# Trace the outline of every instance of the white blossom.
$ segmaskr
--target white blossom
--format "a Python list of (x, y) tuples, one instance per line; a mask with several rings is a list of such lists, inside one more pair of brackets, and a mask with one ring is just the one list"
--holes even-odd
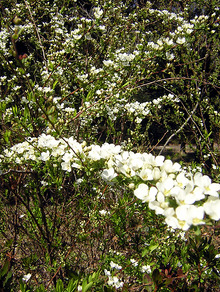
[(103, 14), (103, 10), (101, 8), (97, 7), (96, 7), (94, 8), (93, 9), (93, 10), (95, 18), (99, 19)]
[(22, 277), (22, 279), (24, 282), (28, 282), (32, 275), (29, 273), (25, 275)]

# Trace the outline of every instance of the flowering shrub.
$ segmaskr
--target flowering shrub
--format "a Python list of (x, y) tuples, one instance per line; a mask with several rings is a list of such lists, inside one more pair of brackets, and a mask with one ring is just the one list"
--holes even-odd
[[(219, 286), (219, 248), (217, 223), (220, 217), (218, 149), (219, 137), (219, 88), (218, 84), (219, 66), (219, 9), (217, 1), (143, 1), (39, 1), (3, 1), (0, 5), (0, 90), (1, 94), (0, 105), (0, 220), (1, 244), (0, 289), (14, 290), (86, 291), (90, 289), (97, 291), (133, 290), (178, 291), (189, 289), (200, 291)], [(165, 158), (166, 146), (170, 143), (186, 145), (194, 152)], [(204, 234), (213, 235), (214, 241), (204, 238)]]
[[(170, 159), (165, 160), (164, 156), (153, 156), (152, 154), (144, 153), (143, 154), (125, 151), (118, 145), (105, 143), (101, 146), (97, 145), (86, 146), (86, 142), (79, 143), (71, 137), (69, 138), (56, 139), (52, 136), (43, 134), (37, 138), (30, 138), (25, 142), (19, 144), (15, 144), (10, 150), (6, 149), (2, 158), (2, 163), (15, 163), (19, 165), (26, 164), (32, 165), (32, 163), (47, 162), (57, 160), (56, 166), (65, 171), (71, 172), (73, 168), (83, 170), (84, 165), (88, 168), (92, 167), (94, 172), (95, 166), (98, 171), (102, 169), (101, 177), (107, 182), (111, 182), (117, 180), (117, 176), (121, 176), (128, 183), (128, 187), (134, 190), (134, 195), (145, 203), (149, 203), (149, 208), (155, 210), (156, 214), (164, 215), (166, 223), (171, 227), (186, 230), (192, 225), (196, 225), (205, 224), (204, 217), (206, 213), (212, 219), (218, 221), (220, 218), (219, 207), (220, 209), (220, 201), (218, 191), (220, 191), (220, 184), (216, 183), (212, 183), (209, 177), (198, 172), (194, 173), (188, 173), (182, 169), (180, 163), (173, 163)], [(96, 161), (101, 161), (101, 164), (93, 165)], [(8, 161), (4, 161), (4, 157), (8, 157)]]

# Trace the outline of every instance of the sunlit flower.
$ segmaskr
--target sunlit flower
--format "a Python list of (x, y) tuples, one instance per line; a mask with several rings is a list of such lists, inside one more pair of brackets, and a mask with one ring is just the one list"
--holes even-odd
[(143, 204), (145, 202), (149, 202), (154, 201), (157, 193), (157, 189), (155, 187), (151, 187), (149, 188), (146, 184), (141, 183), (136, 190), (135, 188), (134, 194), (137, 198), (142, 200)]
[[(176, 215), (179, 222), (178, 222), (180, 226), (181, 226), (183, 230), (187, 230), (192, 224), (195, 225), (205, 224), (204, 223), (203, 219), (204, 217), (204, 209), (202, 206), (186, 205), (182, 205), (178, 207), (177, 206), (175, 213), (176, 211)], [(188, 225), (188, 228), (187, 227)]]
[(111, 276), (111, 272), (105, 269), (104, 268), (104, 272), (106, 276)]
[(97, 7), (96, 7), (94, 8), (93, 9), (93, 10), (95, 18), (97, 18), (97, 19), (101, 17), (103, 14), (103, 10), (101, 8)]
[(177, 162), (173, 163), (171, 160), (167, 159), (168, 160), (165, 160), (163, 164), (161, 166), (161, 170), (163, 170), (167, 172), (168, 174), (171, 173), (175, 173), (181, 170), (181, 165), (178, 163)]
[(153, 173), (151, 169), (142, 168), (139, 174), (139, 176), (140, 176), (142, 180), (146, 181), (149, 180), (153, 180)]
[(89, 150), (88, 157), (90, 159), (96, 161), (100, 159), (101, 157), (100, 155), (101, 151), (101, 147), (98, 145), (92, 145), (91, 148), (92, 148), (90, 152)]
[(124, 283), (121, 281), (115, 276), (111, 277), (113, 276), (109, 276), (108, 285), (111, 286), (115, 287), (117, 289), (122, 288)]
[(117, 176), (117, 172), (116, 174), (114, 168), (110, 168), (108, 169), (104, 169), (101, 175), (102, 179), (106, 181), (110, 181), (116, 177)]
[(203, 204), (204, 209), (206, 214), (208, 214), (210, 218), (217, 221), (220, 220), (220, 199), (219, 199), (215, 197), (210, 196), (207, 201)]
[(177, 44), (184, 44), (186, 41), (185, 37), (180, 38), (182, 37), (178, 37), (176, 41)]
[(101, 210), (99, 211), (100, 215), (105, 216), (107, 214), (109, 214), (109, 212), (105, 210)]
[(169, 203), (165, 201), (165, 197), (160, 191), (157, 195), (157, 199), (154, 201), (149, 202), (149, 207), (150, 209), (155, 210), (156, 215), (157, 214), (161, 214), (164, 215), (164, 211), (169, 207)]
[(100, 151), (100, 157), (104, 159), (108, 159), (114, 155), (119, 154), (121, 150), (121, 146), (119, 145), (117, 145), (105, 143), (101, 146)]
[(45, 161), (49, 160), (50, 156), (50, 152), (47, 150), (46, 152), (42, 152), (40, 158), (41, 160)]
[(138, 265), (138, 261), (137, 261), (134, 259), (130, 259), (131, 262), (134, 267), (137, 267)]
[(31, 274), (29, 273), (25, 275), (22, 277), (22, 279), (24, 282), (28, 282), (31, 277)]
[(194, 176), (194, 183), (199, 187), (203, 189), (204, 194), (210, 195), (218, 198), (219, 196), (218, 191), (220, 191), (220, 184), (216, 183), (212, 183), (210, 178), (206, 175), (202, 175), (201, 173), (196, 173)]
[(112, 260), (110, 263), (110, 266), (111, 268), (119, 270), (122, 269), (122, 266), (118, 265), (118, 264), (113, 262)]
[(141, 267), (141, 271), (142, 273), (146, 273), (150, 274), (151, 273), (151, 269), (150, 265), (145, 265)]
[(175, 186), (174, 181), (172, 178), (168, 177), (167, 178), (162, 181), (163, 182), (158, 182), (156, 185), (156, 186), (158, 190), (159, 191), (165, 195), (163, 196), (170, 196), (172, 194), (172, 190), (174, 186)]
[(115, 63), (111, 60), (105, 60), (104, 59), (103, 64), (108, 67), (109, 66), (113, 66), (114, 64)]

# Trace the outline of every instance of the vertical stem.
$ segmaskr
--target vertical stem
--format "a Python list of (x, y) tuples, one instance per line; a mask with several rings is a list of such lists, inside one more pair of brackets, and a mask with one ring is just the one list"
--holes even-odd
[[(50, 233), (48, 227), (46, 216), (44, 211), (43, 202), (40, 189), (39, 186), (38, 174), (36, 173), (35, 175), (37, 191), (37, 196), (39, 200), (39, 207), (41, 211), (41, 215), (44, 226), (45, 231), (46, 235), (47, 246), (48, 252), (51, 258), (51, 242)], [(52, 261), (51, 262), (52, 264)]]

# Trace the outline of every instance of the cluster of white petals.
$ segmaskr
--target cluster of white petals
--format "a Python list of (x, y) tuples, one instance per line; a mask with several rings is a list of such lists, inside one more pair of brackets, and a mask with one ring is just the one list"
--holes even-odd
[(109, 281), (108, 279), (108, 284), (109, 286), (113, 286), (114, 288), (119, 289), (123, 287), (124, 283), (121, 281), (120, 281), (118, 277), (114, 276), (111, 275), (111, 272), (105, 269), (104, 272), (107, 277), (108, 275)]
[(148, 203), (150, 209), (155, 210), (155, 214), (160, 214), (165, 216), (165, 222), (171, 227), (186, 230), (192, 225), (196, 225), (205, 224), (205, 214), (209, 216), (211, 219), (220, 220), (220, 201), (218, 192), (220, 191), (220, 184), (212, 182), (209, 177), (198, 172), (194, 174), (185, 172), (181, 167), (179, 163), (174, 163), (170, 160), (166, 160), (162, 155), (156, 157), (151, 154), (143, 153), (144, 154), (122, 151), (121, 153), (114, 156), (113, 164), (111, 161), (111, 177), (113, 177), (113, 170), (118, 174), (122, 174), (130, 179), (137, 177), (141, 179), (134, 191), (134, 195), (144, 203)]
[(24, 164), (31, 160), (45, 163), (51, 159), (55, 159), (61, 164), (61, 170), (71, 172), (72, 168), (82, 169), (84, 163), (89, 162), (103, 161), (103, 166), (101, 174), (102, 179), (110, 183), (120, 174), (129, 180), (129, 186), (133, 185), (134, 195), (144, 203), (148, 203), (150, 209), (154, 210), (156, 214), (160, 214), (165, 216), (165, 221), (170, 227), (185, 230), (189, 229), (191, 225), (196, 225), (205, 224), (205, 218), (207, 215), (212, 219), (216, 221), (220, 219), (220, 201), (219, 196), (220, 184), (212, 182), (208, 176), (199, 172), (193, 173), (187, 172), (181, 168), (180, 163), (174, 163), (163, 156), (156, 157), (151, 154), (145, 153), (135, 153), (131, 151), (124, 151), (121, 146), (112, 144), (105, 143), (101, 146), (97, 145), (86, 146), (85, 142), (79, 143), (71, 137), (57, 139), (50, 135), (43, 134), (37, 138), (30, 138), (26, 141), (15, 145), (9, 149), (6, 149), (1, 157), (2, 162), (6, 159), (17, 164)]

